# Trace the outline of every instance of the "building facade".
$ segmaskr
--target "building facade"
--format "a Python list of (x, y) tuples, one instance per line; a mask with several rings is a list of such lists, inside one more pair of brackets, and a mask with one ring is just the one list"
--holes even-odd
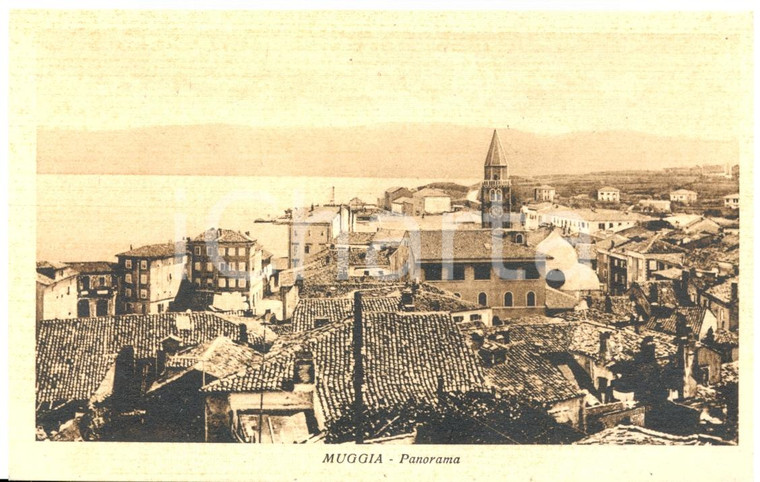
[(602, 202), (610, 202), (615, 203), (620, 202), (620, 190), (616, 188), (612, 187), (603, 187), (597, 191), (597, 199)]
[(480, 191), (481, 214), (482, 228), (508, 228), (511, 224), (511, 184), (506, 156), (496, 130), (494, 130), (490, 146), (486, 158), (484, 168), (484, 179)]
[(188, 260), (186, 249), (186, 242), (149, 245), (118, 254), (119, 292), (116, 310), (118, 314), (129, 314), (134, 313), (147, 314), (162, 313), (170, 310), (179, 290), (181, 282), (186, 276), (186, 268)]
[(556, 195), (556, 191), (554, 187), (546, 185), (542, 185), (534, 188), (534, 201), (541, 202), (553, 202)]
[(732, 209), (739, 209), (740, 205), (740, 197), (739, 193), (735, 193), (737, 194), (732, 194), (724, 196), (723, 199), (724, 203), (724, 207)]
[(331, 246), (336, 238), (342, 233), (352, 231), (352, 221), (348, 208), (344, 206), (319, 206), (302, 210), (294, 211), (289, 232), (290, 269), (305, 265), (316, 254)]
[(77, 316), (77, 302), (78, 298), (77, 281), (77, 272), (70, 266), (64, 263), (42, 261), (37, 263), (36, 298), (36, 320), (73, 318)]
[(116, 264), (103, 261), (98, 262), (73, 262), (67, 263), (78, 272), (77, 289), (78, 296), (77, 307), (77, 317), (106, 316), (114, 315), (116, 311), (118, 288), (118, 277), (116, 271)]
[(684, 204), (691, 204), (696, 202), (698, 197), (696, 192), (684, 189), (680, 189), (675, 191), (670, 192), (670, 198), (671, 202), (678, 202)]
[(414, 215), (419, 216), (426, 214), (440, 214), (451, 211), (451, 199), (449, 195), (438, 189), (425, 188), (413, 193), (412, 197), (414, 206)]

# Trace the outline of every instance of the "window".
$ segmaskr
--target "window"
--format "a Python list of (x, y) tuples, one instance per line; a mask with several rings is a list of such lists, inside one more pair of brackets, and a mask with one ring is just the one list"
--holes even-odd
[(87, 276), (83, 276), (81, 280), (83, 290), (89, 290), (89, 277)]
[(243, 278), (241, 278), (237, 280), (237, 284), (239, 288), (245, 288), (247, 284), (247, 280)]
[(652, 270), (657, 270), (657, 261), (655, 260), (649, 260), (649, 269)]
[(106, 277), (104, 276), (100, 276), (99, 278), (101, 287), (105, 287), (106, 285)]
[(471, 314), (469, 318), (471, 322), (472, 321), (481, 321), (482, 319), (482, 318), (481, 314), (477, 313), (473, 314)]
[(227, 286), (227, 279), (225, 278), (220, 277), (219, 279), (218, 277), (218, 286), (221, 288), (226, 288)]
[(206, 246), (206, 255), (210, 255), (212, 254), (212, 250), (210, 246)]
[(455, 292), (454, 295), (459, 298), (461, 298), (461, 293)]
[(194, 265), (194, 270), (197, 271), (201, 271), (202, 267), (201, 263), (199, 262), (195, 262)]
[(131, 298), (132, 296), (132, 290), (130, 288), (126, 288), (128, 289), (125, 289), (125, 295), (127, 298)]
[(491, 265), (487, 263), (483, 263), (474, 265), (474, 280), (486, 280), (491, 279)]
[(237, 249), (236, 247), (236, 255), (239, 256), (244, 256), (245, 252), (245, 248), (238, 247)]
[[(227, 255), (228, 251), (228, 249), (224, 247), (220, 247), (222, 248), (219, 248), (219, 253), (222, 257), (223, 256)], [(232, 249), (233, 248), (230, 248), (230, 252)]]
[(142, 270), (146, 270), (147, 268), (147, 260), (141, 260), (140, 263), (140, 267)]
[(200, 256), (201, 252), (201, 250), (200, 246), (196, 246), (194, 249), (194, 252), (196, 256)]
[(147, 274), (141, 274), (140, 278), (140, 282), (143, 286), (144, 285), (148, 283), (148, 278)]
[(481, 305), (486, 306), (487, 304), (487, 297), (486, 293), (482, 292), (478, 294), (478, 303)]
[(464, 316), (453, 316), (453, 320), (455, 323), (459, 323), (464, 321)]
[(241, 271), (246, 271), (247, 269), (247, 264), (244, 262), (239, 262), (238, 265), (238, 270)]
[(147, 290), (145, 289), (141, 289), (140, 291), (140, 295), (141, 299), (147, 299)]
[(207, 287), (212, 287), (213, 285), (213, 278), (210, 277), (206, 279), (206, 283)]
[(219, 265), (219, 270), (222, 271), (226, 271), (226, 263), (224, 262), (220, 262)]
[(441, 265), (435, 264), (422, 265), (424, 266), (422, 268), (424, 272), (425, 280), (436, 281), (442, 279), (442, 269)]
[(132, 275), (131, 273), (127, 273), (125, 276), (125, 282), (128, 283), (132, 283)]
[(521, 234), (517, 234), (515, 238), (515, 242), (519, 244), (522, 244), (524, 241), (523, 235)]
[(309, 254), (310, 252), (310, 246), (311, 248), (310, 244), (306, 244), (304, 250), (305, 254)]
[(213, 266), (212, 262), (207, 262), (206, 265), (206, 271), (211, 272), (213, 271)]
[(194, 281), (194, 282), (196, 286), (200, 286), (201, 285), (201, 281), (200, 278), (196, 278)]
[(598, 223), (598, 229), (603, 230), (605, 229), (605, 224), (603, 223)]
[(465, 278), (465, 265), (461, 264), (454, 264), (453, 267), (453, 279), (456, 280), (464, 280)]
[(132, 267), (132, 260), (130, 259), (126, 259), (125, 262), (125, 266), (127, 269), (131, 269)]
[(536, 306), (535, 292), (529, 291), (526, 296), (526, 305), (530, 307)]
[(510, 292), (506, 292), (504, 295), (504, 306), (510, 307), (513, 306), (513, 294)]

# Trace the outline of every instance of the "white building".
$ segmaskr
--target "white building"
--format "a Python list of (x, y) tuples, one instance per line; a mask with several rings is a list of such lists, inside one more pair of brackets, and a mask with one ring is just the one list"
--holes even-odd
[(553, 202), (556, 195), (556, 191), (554, 187), (547, 185), (542, 185), (534, 188), (534, 200), (538, 202)]
[(727, 195), (723, 197), (724, 202), (724, 206), (733, 209), (738, 209), (740, 205), (740, 197), (739, 192), (734, 194)]
[(655, 212), (663, 213), (671, 211), (671, 201), (667, 200), (648, 199), (644, 199), (639, 201), (639, 206), (644, 210)]
[(604, 202), (620, 202), (620, 190), (616, 188), (612, 187), (604, 187), (598, 190), (598, 200)]
[(414, 205), (414, 215), (431, 214), (440, 214), (451, 211), (451, 200), (450, 196), (441, 190), (429, 188), (424, 188), (412, 194)]
[(691, 204), (697, 201), (697, 197), (698, 197), (696, 192), (684, 189), (680, 189), (675, 191), (670, 192), (670, 201), (675, 202), (679, 202), (685, 204)]

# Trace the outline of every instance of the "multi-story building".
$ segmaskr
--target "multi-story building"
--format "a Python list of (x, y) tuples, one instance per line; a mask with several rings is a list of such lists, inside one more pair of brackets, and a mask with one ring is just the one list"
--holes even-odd
[(412, 279), (416, 279), (455, 293), (464, 300), (492, 307), (494, 315), (502, 319), (506, 319), (527, 314), (543, 314), (545, 306), (545, 256), (537, 256), (535, 249), (514, 241), (525, 238), (522, 231), (482, 229), (466, 230), (408, 232), (402, 247), (407, 250), (408, 268)]
[(166, 312), (170, 309), (178, 293), (182, 280), (186, 275), (186, 267), (188, 259), (185, 242), (147, 245), (118, 254), (119, 294), (117, 301), (117, 313), (134, 313), (149, 314)]
[(525, 205), (521, 209), (526, 229), (535, 229), (541, 225), (550, 225), (561, 228), (569, 233), (591, 234), (607, 231), (620, 231), (632, 227), (650, 220), (647, 216), (631, 212), (608, 209), (573, 209), (568, 207), (546, 203), (541, 203), (534, 205)]
[(414, 207), (414, 215), (419, 216), (426, 214), (440, 214), (451, 211), (451, 199), (449, 195), (439, 189), (425, 188), (413, 193), (412, 196)]
[(408, 188), (402, 187), (392, 187), (385, 190), (383, 199), (381, 197), (381, 204), (386, 210), (391, 211), (394, 201), (401, 197), (405, 197), (410, 198), (412, 193)]
[(671, 211), (671, 201), (667, 200), (651, 199), (643, 199), (639, 201), (639, 205), (642, 210), (650, 212), (661, 213), (666, 213)]
[(507, 228), (511, 226), (511, 184), (506, 156), (497, 132), (495, 129), (484, 165), (484, 179), (481, 186), (480, 196), (482, 228)]
[(739, 193), (735, 193), (737, 194), (732, 194), (724, 196), (723, 199), (724, 203), (724, 207), (732, 209), (739, 209), (740, 205), (740, 197)]
[(556, 191), (554, 187), (547, 185), (542, 185), (534, 188), (534, 200), (538, 202), (553, 202), (556, 195)]
[(680, 189), (670, 192), (670, 201), (674, 202), (678, 202), (684, 204), (691, 204), (696, 202), (698, 196), (696, 192), (689, 190), (683, 189)]
[(620, 202), (620, 190), (616, 188), (607, 186), (602, 188), (597, 191), (597, 199), (602, 202), (608, 202), (615, 203)]
[(296, 268), (305, 264), (316, 254), (331, 246), (340, 233), (353, 231), (350, 210), (345, 206), (313, 206), (309, 209), (302, 209), (293, 211), (289, 233), (290, 259), (290, 268)]
[(263, 297), (265, 286), (271, 273), (271, 263), (266, 263), (267, 270), (264, 266), (264, 252), (255, 239), (251, 237), (249, 232), (243, 233), (227, 229), (216, 229), (212, 228), (200, 234), (188, 242), (191, 259), (190, 276), (197, 292), (204, 292), (209, 295), (209, 302), (215, 302), (213, 296), (227, 294), (225, 304), (231, 309), (254, 308)]
[(72, 262), (66, 263), (78, 272), (77, 289), (78, 293), (77, 312), (77, 317), (104, 316), (110, 316), (115, 314), (116, 310), (118, 287), (118, 277), (116, 271), (117, 264), (102, 261), (94, 262)]
[(60, 319), (73, 318), (77, 316), (77, 301), (78, 297), (77, 286), (77, 272), (70, 266), (63, 263), (42, 261), (37, 263), (36, 298), (36, 320), (51, 319)]

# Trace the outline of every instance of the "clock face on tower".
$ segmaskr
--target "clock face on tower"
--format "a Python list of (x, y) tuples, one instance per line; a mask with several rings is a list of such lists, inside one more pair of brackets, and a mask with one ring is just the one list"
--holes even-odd
[(501, 217), (503, 214), (503, 210), (501, 206), (492, 206), (490, 209), (490, 213), (492, 217)]

